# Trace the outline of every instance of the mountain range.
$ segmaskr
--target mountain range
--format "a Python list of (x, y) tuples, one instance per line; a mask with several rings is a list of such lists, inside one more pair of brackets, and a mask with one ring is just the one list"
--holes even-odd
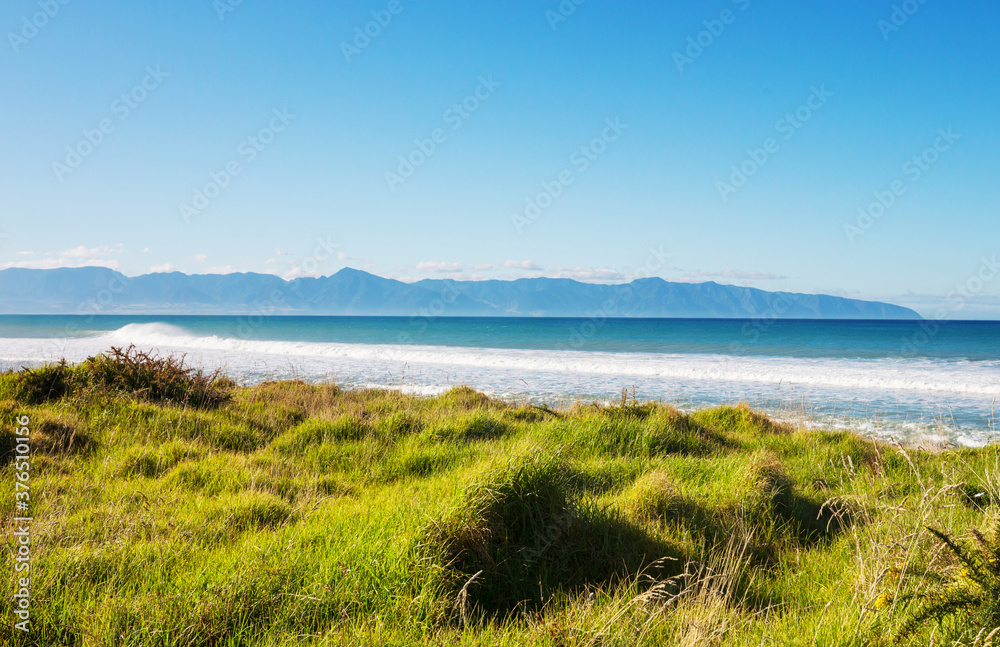
[(568, 279), (534, 278), (513, 280), (463, 281), (436, 278), (407, 283), (348, 268), (326, 277), (286, 280), (270, 274), (240, 273), (221, 275), (189, 275), (178, 272), (149, 274), (131, 277), (101, 266), (42, 270), (13, 268), (0, 271), (0, 314), (119, 314), (123, 313), (341, 315), (617, 317), (737, 318), (921, 319), (915, 311), (896, 305), (831, 296), (768, 291), (715, 283), (676, 283), (657, 278), (644, 278), (620, 285), (591, 284)]

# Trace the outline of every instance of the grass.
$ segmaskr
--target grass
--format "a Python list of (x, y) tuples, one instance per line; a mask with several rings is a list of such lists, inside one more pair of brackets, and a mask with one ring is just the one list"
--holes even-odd
[(433, 399), (380, 390), (343, 390), (332, 384), (268, 383), (248, 388), (188, 370), (179, 362), (118, 350), (76, 366), (59, 365), (0, 375), (0, 514), (4, 534), (3, 569), (10, 576), (14, 563), (14, 420), (28, 415), (32, 432), (32, 632), (14, 631), (13, 577), (5, 577), (0, 605), (0, 643), (15, 645), (559, 645), (989, 645), (994, 639), (1000, 541), (1000, 452), (997, 447), (928, 451), (881, 444), (852, 434), (809, 431), (777, 423), (741, 404), (685, 414), (665, 405), (626, 399), (612, 406), (578, 405), (568, 411), (506, 404), (461, 386)]

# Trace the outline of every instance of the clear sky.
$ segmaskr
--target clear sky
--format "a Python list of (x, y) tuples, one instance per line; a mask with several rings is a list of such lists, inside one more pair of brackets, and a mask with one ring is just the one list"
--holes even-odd
[(111, 266), (131, 275), (173, 269), (191, 273), (241, 271), (328, 275), (347, 265), (407, 281), (426, 277), (509, 278), (550, 275), (609, 282), (640, 275), (892, 300), (931, 316), (1000, 318), (1000, 231), (997, 153), (1000, 149), (1000, 8), (992, 1), (849, 0), (821, 3), (786, 0), (717, 0), (695, 3), (550, 0), (445, 3), (423, 0), (276, 3), (259, 0), (178, 0), (168, 3), (7, 0), (0, 9), (0, 74), (4, 88), (0, 107), (0, 267)]

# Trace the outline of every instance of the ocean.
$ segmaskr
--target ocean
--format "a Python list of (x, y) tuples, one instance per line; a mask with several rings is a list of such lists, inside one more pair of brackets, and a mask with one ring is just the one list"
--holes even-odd
[(872, 437), (919, 444), (978, 446), (1000, 439), (994, 425), (993, 406), (1000, 393), (1000, 322), (906, 322), (755, 319), (751, 320), (506, 318), (243, 316), (24, 315), (0, 317), (0, 368), (7, 369), (65, 358), (75, 362), (112, 347), (132, 344), (164, 354), (185, 354), (190, 364), (210, 370), (218, 368), (244, 384), (274, 379), (332, 380), (350, 387), (378, 386), (431, 395), (461, 383), (500, 398), (563, 406), (578, 402), (618, 400), (622, 387), (642, 400), (661, 400), (687, 410), (744, 400), (778, 418), (823, 429), (850, 429)]

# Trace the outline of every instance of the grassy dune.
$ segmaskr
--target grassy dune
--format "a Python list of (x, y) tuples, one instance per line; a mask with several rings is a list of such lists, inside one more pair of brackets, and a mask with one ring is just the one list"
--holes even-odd
[[(827, 645), (928, 645), (990, 645), (989, 631), (1000, 624), (997, 541), (1000, 468), (999, 447), (929, 452), (878, 444), (855, 435), (801, 430), (776, 423), (744, 406), (714, 408), (687, 415), (660, 404), (579, 405), (569, 411), (505, 404), (463, 387), (426, 399), (383, 390), (349, 391), (331, 384), (269, 383), (249, 388), (123, 350), (78, 366), (0, 375), (0, 511), (4, 536), (0, 643), (23, 645)], [(32, 632), (13, 630), (14, 496), (13, 432), (17, 416), (32, 419)]]

